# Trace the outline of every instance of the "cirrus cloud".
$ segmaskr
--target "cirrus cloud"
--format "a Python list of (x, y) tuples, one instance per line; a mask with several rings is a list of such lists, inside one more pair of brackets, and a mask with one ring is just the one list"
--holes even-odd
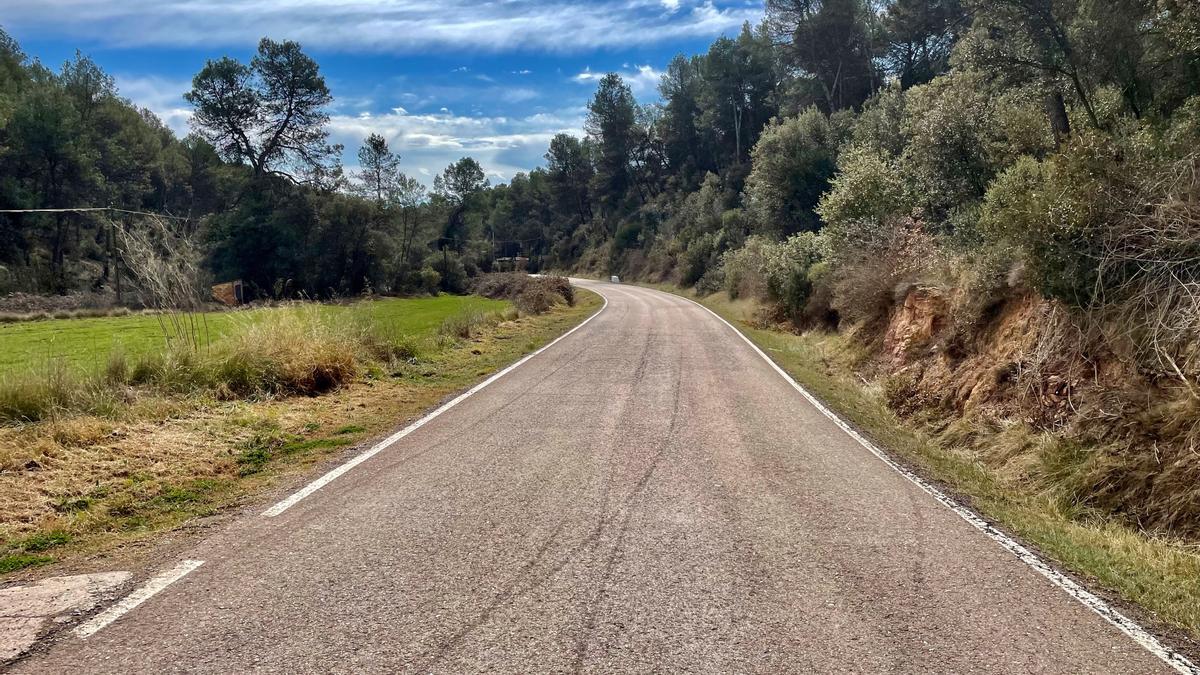
[(584, 3), (561, 0), (496, 0), (488, 2), (465, 0), (232, 0), (165, 2), (161, 0), (124, 0), (118, 3), (95, 0), (18, 0), (5, 6), (5, 24), (25, 32), (84, 36), (114, 47), (152, 46), (156, 47), (253, 45), (262, 35), (297, 40), (314, 47), (352, 52), (404, 53), (439, 47), (466, 48), (486, 51), (519, 50), (567, 52), (657, 43), (677, 39), (715, 35), (761, 17), (762, 7), (744, 2), (633, 0), (600, 0)]

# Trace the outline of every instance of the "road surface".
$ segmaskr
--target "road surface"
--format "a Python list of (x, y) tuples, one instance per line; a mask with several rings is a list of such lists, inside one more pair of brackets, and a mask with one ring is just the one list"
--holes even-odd
[(71, 634), (15, 667), (18, 672), (560, 672), (1166, 672), (1166, 665), (879, 460), (812, 407), (729, 327), (686, 299), (635, 287), (588, 283), (608, 298), (607, 308), (584, 327), (275, 517), (251, 513), (195, 547), (187, 557), (205, 563), (86, 640)]

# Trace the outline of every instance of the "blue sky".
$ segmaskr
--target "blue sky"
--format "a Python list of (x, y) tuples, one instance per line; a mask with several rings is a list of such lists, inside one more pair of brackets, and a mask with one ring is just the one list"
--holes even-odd
[(427, 184), (446, 164), (468, 154), (480, 161), (495, 183), (540, 164), (550, 137), (559, 132), (581, 134), (586, 104), (600, 75), (613, 70), (625, 76), (640, 101), (656, 100), (658, 75), (674, 54), (702, 52), (719, 34), (734, 35), (744, 21), (758, 22), (763, 10), (758, 0), (598, 0), (590, 3), (553, 0), (165, 0), (6, 0), (0, 23), (30, 54), (55, 67), (80, 48), (116, 77), (122, 95), (154, 111), (179, 134), (188, 131), (189, 110), (181, 95), (206, 59), (227, 55), (247, 60), (260, 37), (297, 39), (318, 61), (335, 97), (330, 128), (335, 142), (346, 145), (345, 163), (352, 169), (361, 139), (370, 132), (382, 133), (402, 156), (405, 170)]

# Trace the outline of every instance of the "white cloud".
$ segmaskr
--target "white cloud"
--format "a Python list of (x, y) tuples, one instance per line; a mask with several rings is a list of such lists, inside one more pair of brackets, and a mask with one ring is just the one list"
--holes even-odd
[(629, 73), (623, 73), (622, 76), (629, 84), (632, 90), (636, 93), (640, 93), (644, 94), (652, 92), (656, 92), (662, 78), (663, 73), (655, 69), (649, 65), (640, 65), (633, 71)]
[(605, 74), (591, 71), (590, 67), (585, 67), (584, 71), (581, 72), (571, 78), (577, 82), (586, 83), (600, 80)]
[(661, 0), (661, 5), (669, 12), (673, 12), (677, 11), (680, 7), (680, 0)]
[(444, 112), (436, 114), (413, 114), (395, 111), (366, 118), (341, 115), (332, 115), (329, 127), (332, 141), (346, 145), (348, 156), (353, 156), (363, 139), (371, 133), (377, 133), (387, 139), (392, 150), (401, 155), (403, 169), (410, 174), (427, 177), (435, 175), (448, 165), (464, 156), (471, 156), (478, 160), (491, 177), (504, 180), (540, 164), (550, 140), (557, 133), (582, 134), (583, 108), (569, 108), (558, 111), (537, 113), (519, 118), (500, 116), (465, 116)]
[(176, 81), (154, 76), (133, 76), (119, 75), (115, 77), (118, 91), (121, 96), (130, 100), (134, 105), (151, 110), (178, 136), (186, 136), (190, 131), (188, 124), (193, 114), (190, 106), (183, 98), (183, 93), (191, 89), (191, 81)]
[(55, 37), (82, 36), (109, 46), (161, 46), (182, 47), (253, 46), (262, 35), (299, 40), (308, 46), (357, 52), (412, 52), (436, 47), (465, 48), (494, 51), (517, 48), (568, 52), (655, 43), (683, 38), (715, 36), (762, 17), (761, 6), (740, 1), (719, 5), (710, 0), (668, 12), (661, 11), (674, 0), (599, 0), (592, 2), (513, 0), (480, 3), (476, 0), (211, 0), (200, 2), (164, 2), (160, 0), (124, 0), (116, 3), (93, 0), (41, 0), (37, 2), (5, 3), (5, 26), (14, 33)]
[[(625, 70), (617, 72), (634, 93), (641, 96), (651, 94), (655, 95), (663, 73), (649, 65), (638, 65), (630, 68), (629, 64), (623, 64)], [(574, 82), (583, 83), (590, 83), (595, 82), (603, 78), (605, 73), (592, 71), (589, 66), (571, 78)]]

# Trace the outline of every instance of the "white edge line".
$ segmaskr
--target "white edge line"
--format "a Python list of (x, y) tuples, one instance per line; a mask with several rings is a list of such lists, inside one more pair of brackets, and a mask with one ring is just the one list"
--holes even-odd
[(399, 431), (341, 465), (333, 469), (266, 510), (261, 515), (268, 518), (278, 516), (300, 501), (392, 445), (512, 371), (582, 328), (604, 311), (608, 305), (608, 299), (601, 294), (597, 293), (604, 301), (602, 307), (582, 322), (549, 343), (527, 355)]
[(77, 627), (74, 631), (80, 638), (86, 638), (101, 630), (158, 593), (204, 564), (202, 560), (184, 560), (173, 568), (157, 575), (104, 611)]
[(706, 306), (689, 298), (676, 295), (707, 311), (731, 329), (812, 405), (876, 457), (1013, 554), (1056, 586), (1103, 618), (1148, 651), (1179, 672), (1188, 675), (1200, 675), (1200, 668), (1181, 654), (1167, 647), (1134, 620), (1130, 619), (1070, 578), (1055, 569), (1037, 555), (966, 507), (958, 503), (930, 483), (894, 461), (888, 455), (828, 408), (803, 387), (734, 325)]

